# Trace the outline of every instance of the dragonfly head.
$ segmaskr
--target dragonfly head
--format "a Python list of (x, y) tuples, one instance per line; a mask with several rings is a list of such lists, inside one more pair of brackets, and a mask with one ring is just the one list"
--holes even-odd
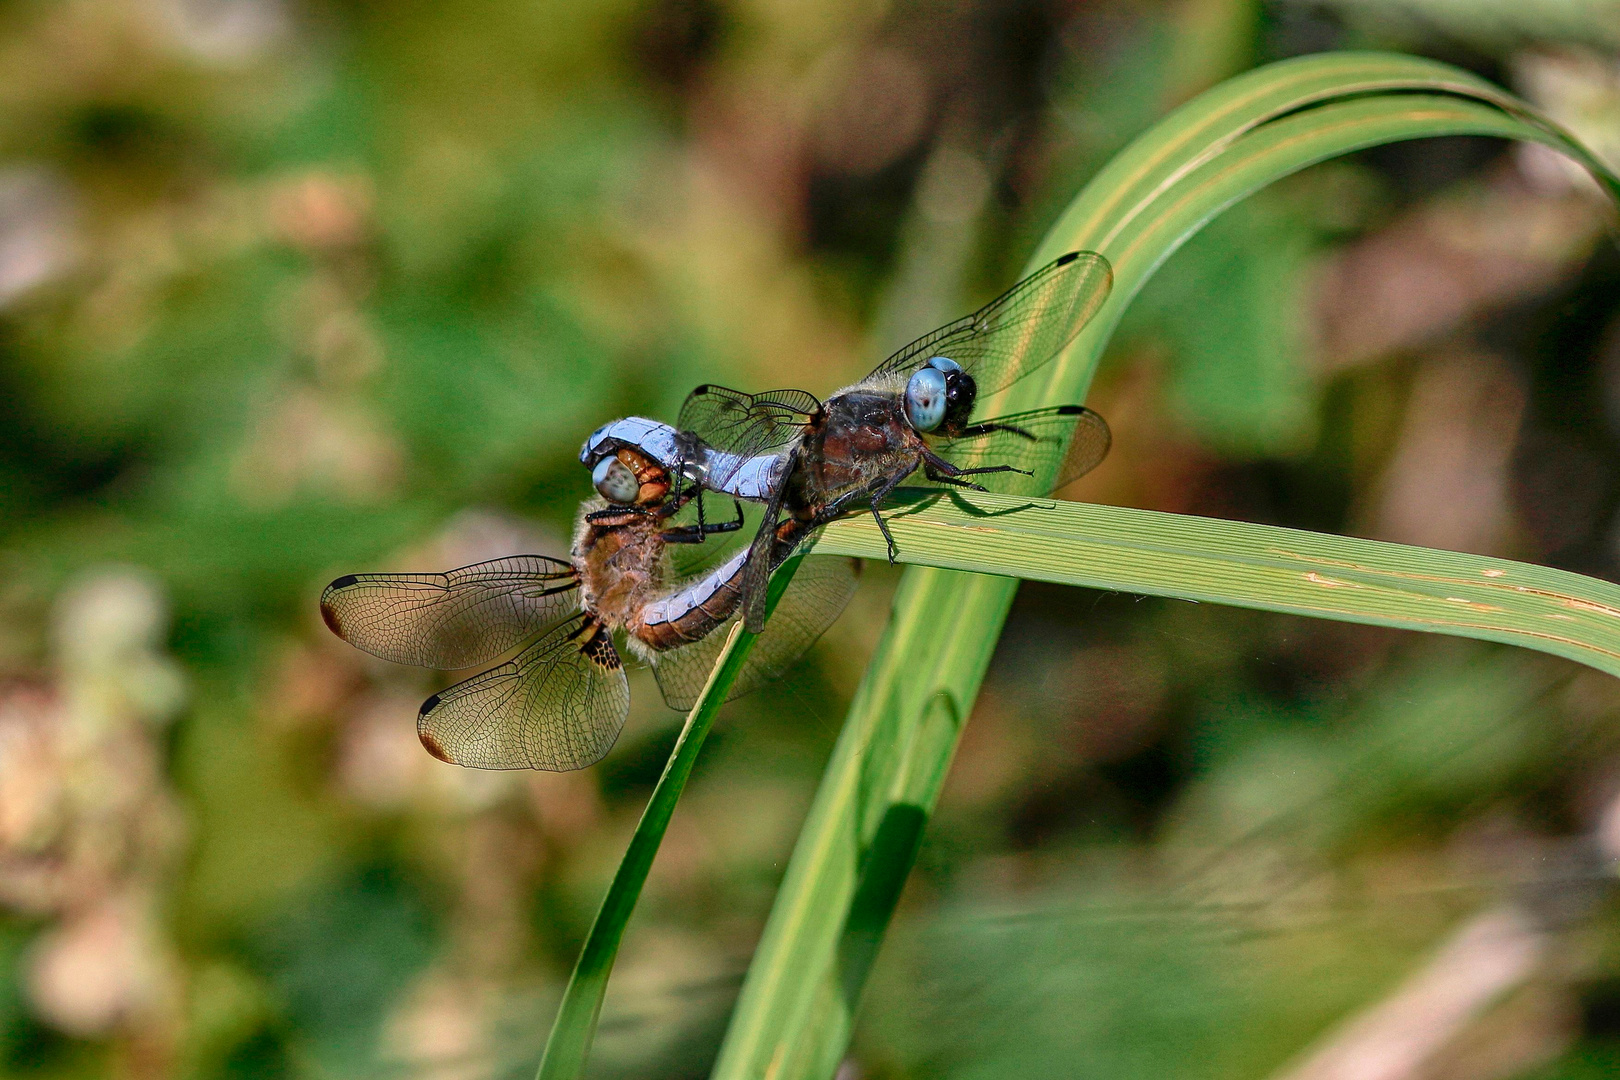
[(645, 455), (629, 447), (622, 447), (614, 453), (602, 457), (592, 470), (592, 482), (598, 493), (610, 503), (618, 505), (651, 505), (661, 502), (671, 491), (670, 475), (662, 466)]
[(906, 386), (904, 408), (907, 421), (920, 433), (955, 434), (964, 428), (975, 404), (977, 391), (975, 381), (955, 362), (945, 357), (933, 357), (910, 377)]

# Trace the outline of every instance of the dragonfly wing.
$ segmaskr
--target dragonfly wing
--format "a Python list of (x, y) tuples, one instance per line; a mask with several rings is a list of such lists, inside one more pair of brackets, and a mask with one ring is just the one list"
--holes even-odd
[(365, 652), (398, 663), (442, 669), (463, 668), (489, 662), (578, 606), (578, 577), (571, 563), (538, 555), (518, 555), (466, 566), (446, 573), (366, 574), (340, 576), (325, 588), (320, 601), (323, 618), (334, 633)]
[(629, 712), (629, 690), (619, 657), (606, 630), (582, 615), (561, 625), (513, 659), (431, 697), (423, 704), (418, 720), (419, 737), (428, 750), (443, 761), (474, 768), (564, 771), (584, 768), (601, 759), (614, 744)]
[(1112, 445), (1112, 433), (1105, 419), (1095, 411), (1082, 407), (1068, 449), (1057, 473), (1057, 478), (1050, 490), (1056, 491), (1091, 472), (1105, 459)]
[(780, 599), (729, 694), (728, 699), (748, 693), (766, 682), (776, 679), (795, 663), (836, 620), (853, 597), (859, 580), (860, 561), (852, 558), (828, 556), (808, 556), (801, 564)]
[[(727, 696), (727, 701), (747, 693), (777, 678), (794, 665), (844, 610), (857, 589), (860, 561), (846, 558), (807, 556), (783, 594)], [(683, 712), (694, 706), (737, 619), (733, 617), (701, 640), (680, 648), (653, 655), (654, 672), (667, 705)]]
[(744, 567), (741, 604), (742, 614), (749, 631), (759, 635), (766, 625), (769, 580), (772, 570), (791, 553), (791, 545), (778, 545), (776, 526), (784, 496), (783, 487), (778, 487), (771, 494), (762, 523), (751, 542), (747, 563)]
[(754, 458), (789, 453), (822, 403), (813, 395), (800, 390), (779, 390), (753, 395), (707, 383), (692, 390), (681, 410), (677, 425), (727, 457), (725, 462), (711, 469), (706, 486), (723, 491), (731, 479)]
[[(1093, 469), (1104, 459), (1112, 441), (1107, 422), (1098, 413), (1079, 405), (1066, 405), (1007, 415), (975, 423), (963, 437), (937, 440), (935, 450), (950, 463), (964, 469), (1009, 465), (1020, 472), (981, 474), (967, 478), (989, 489), (1003, 494), (1040, 496), (1061, 487)], [(1052, 476), (1055, 482), (1043, 483), (1038, 478)]]
[(957, 362), (975, 381), (981, 397), (999, 391), (1055, 358), (1079, 333), (1101, 307), (1112, 287), (1112, 269), (1106, 258), (1096, 252), (1071, 252), (1040, 269), (976, 312), (947, 325), (911, 343), (888, 358), (862, 382), (903, 386), (910, 374), (937, 355)]

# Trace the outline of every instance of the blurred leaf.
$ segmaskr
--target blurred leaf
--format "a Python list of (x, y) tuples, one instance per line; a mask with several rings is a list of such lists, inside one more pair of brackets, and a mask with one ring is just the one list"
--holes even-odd
[[(1501, 857), (1500, 847), (1456, 837), (1458, 818), (1471, 802), (1496, 821), (1524, 786), (1518, 767), (1574, 756), (1557, 732), (1562, 665), (1501, 663), (1513, 654), (1427, 648), (1421, 661), (1367, 694), (1356, 694), (1318, 722), (1240, 747), (1194, 778), (1152, 842), (1096, 844), (1030, 871), (1036, 885), (970, 884), (942, 909), (917, 911), (897, 931), (874, 982), (875, 999), (864, 1018), (863, 1062), (898, 1056), (903, 1072), (956, 1078), (1050, 1072), (1054, 1061), (1079, 1062), (1107, 1077), (1190, 1075), (1228, 1080), (1268, 1075), (1352, 1008), (1391, 992), (1456, 924), (1496, 901), (1550, 897), (1570, 906), (1607, 894), (1609, 875), (1600, 858), (1581, 845), (1547, 841), (1527, 863)], [(1246, 726), (1233, 716), (1214, 726)]]
[(294, 1028), (311, 1043), (301, 1048), (333, 1074), (352, 1075), (371, 1058), (387, 1008), (398, 996), (408, 979), (430, 959), (432, 942), (428, 907), (394, 868), (375, 866), (308, 896), (303, 906), (271, 924), (252, 943)]
[(601, 360), (600, 349), (557, 304), (539, 296), (498, 320), (470, 317), (462, 304), (425, 298), (384, 309), (379, 315), (398, 376), (389, 381), (387, 402), (411, 444), (424, 482), (461, 487), (495, 483), (532, 458), (576, 452), (578, 403), (608, 397), (609, 368)]
[(1303, 349), (1309, 280), (1307, 272), (1317, 232), (1293, 212), (1257, 196), (1215, 220), (1174, 258), (1172, 273), (1156, 276), (1124, 320), (1122, 335), (1158, 332), (1171, 347), (1170, 401), (1179, 418), (1213, 447), (1241, 457), (1285, 454), (1309, 445), (1316, 420), (1317, 386)]
[(1470, 0), (1462, 4), (1452, 0), (1329, 0), (1325, 6), (1339, 10), (1359, 26), (1385, 40), (1401, 34), (1411, 39), (1440, 29), (1463, 40), (1500, 45), (1515, 44), (1528, 37), (1615, 46), (1620, 43), (1620, 5), (1611, 0)]
[(10, 1063), (25, 1038), (29, 1021), (22, 985), (23, 970), (21, 961), (29, 936), (27, 925), (20, 920), (8, 918), (0, 922), (0, 1063)]

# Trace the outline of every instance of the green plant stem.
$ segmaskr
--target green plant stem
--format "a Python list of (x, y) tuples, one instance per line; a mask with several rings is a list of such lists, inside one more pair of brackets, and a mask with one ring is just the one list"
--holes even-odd
[[(748, 632), (738, 619), (697, 701), (693, 706), (596, 915), (564, 993), (537, 1072), (537, 1080), (573, 1080), (583, 1074), (618, 948), (678, 801), (721, 705), (753, 648), (757, 636)], [(802, 554), (790, 559), (773, 575), (768, 603), (773, 608), (803, 558)]]

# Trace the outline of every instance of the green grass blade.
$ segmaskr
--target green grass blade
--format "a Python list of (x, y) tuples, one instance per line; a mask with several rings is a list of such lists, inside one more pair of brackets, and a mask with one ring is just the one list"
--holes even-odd
[[(1620, 585), (1570, 572), (1510, 560), (1255, 524), (1057, 500), (1041, 502), (1001, 495), (907, 491), (888, 522), (900, 549), (900, 561), (919, 565), (1236, 606), (1499, 641), (1557, 654), (1620, 676)], [(819, 553), (882, 559), (887, 547), (868, 516), (841, 521), (829, 527), (814, 545)]]
[[(691, 710), (588, 933), (559, 1006), (537, 1073), (537, 1080), (573, 1080), (583, 1074), (617, 951), (675, 808), (720, 706), (745, 664), (756, 639), (737, 621), (698, 699)], [(783, 565), (772, 578), (767, 607), (772, 610), (803, 558), (800, 553)]]
[[(1011, 579), (914, 566), (902, 579), (891, 621), (860, 686), (803, 830), (747, 978), (713, 1074), (721, 1080), (831, 1077), (847, 1046), (855, 1002), (955, 750), (961, 723), (970, 711), (1017, 586)], [(1383, 142), (1450, 134), (1479, 134), (1546, 142), (1586, 165), (1618, 197), (1620, 181), (1563, 131), (1502, 90), (1445, 64), (1393, 54), (1342, 53), (1302, 58), (1262, 68), (1221, 85), (1185, 105), (1127, 147), (1079, 193), (1030, 260), (1031, 268), (1075, 247), (1101, 250), (1114, 264), (1116, 288), (1100, 314), (1061, 359), (986, 406), (992, 412), (1082, 400), (1102, 351), (1126, 305), (1156, 268), (1204, 224), (1235, 200), (1313, 163)], [(1267, 607), (1276, 601), (1275, 567), (1227, 564), (1225, 602)], [(822, 548), (855, 543), (860, 525), (840, 522)], [(1101, 564), (1093, 586), (1152, 590), (1109, 580)]]
[(1387, 53), (1343, 52), (1303, 57), (1270, 65), (1226, 81), (1186, 104), (1114, 157), (1068, 208), (1050, 233), (1054, 237), (1072, 237), (1077, 245), (1112, 252), (1115, 234), (1138, 218), (1158, 212), (1162, 195), (1186, 175), (1222, 155), (1245, 136), (1284, 117), (1360, 97), (1391, 97), (1408, 93), (1443, 94), (1486, 104), (1556, 141), (1560, 149), (1585, 165), (1619, 198), (1620, 183), (1581, 143), (1498, 86), (1449, 65), (1418, 57)]

